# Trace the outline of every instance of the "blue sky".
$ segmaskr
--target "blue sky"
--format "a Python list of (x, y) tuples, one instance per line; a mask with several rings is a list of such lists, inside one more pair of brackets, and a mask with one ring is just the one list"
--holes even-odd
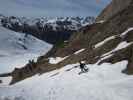
[(31, 17), (38, 16), (70, 16), (88, 16), (90, 15), (95, 16), (99, 14), (100, 12), (111, 0), (99, 0), (98, 4), (96, 1), (97, 0), (1, 0), (0, 3), (0, 13), (2, 13), (8, 15), (25, 16), (33, 16)]

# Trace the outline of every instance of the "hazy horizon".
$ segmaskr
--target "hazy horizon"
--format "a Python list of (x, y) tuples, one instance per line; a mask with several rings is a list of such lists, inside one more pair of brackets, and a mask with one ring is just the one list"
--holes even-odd
[(83, 0), (85, 1), (77, 0), (26, 0), (1, 0), (0, 5), (0, 13), (6, 15), (22, 16), (35, 17), (47, 16), (51, 17), (60, 16), (97, 16), (101, 11), (111, 0)]

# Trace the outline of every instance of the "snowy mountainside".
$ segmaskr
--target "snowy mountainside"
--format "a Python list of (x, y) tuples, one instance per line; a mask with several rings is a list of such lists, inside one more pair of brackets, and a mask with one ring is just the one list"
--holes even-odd
[(127, 63), (127, 61), (123, 61), (115, 64), (108, 64), (108, 63), (100, 65), (100, 66), (96, 64), (92, 65), (87, 65), (88, 69), (89, 67), (89, 71), (90, 72), (79, 75), (78, 74), (81, 70), (78, 68), (67, 71), (67, 70), (72, 68), (73, 67), (79, 65), (77, 64), (68, 65), (61, 69), (53, 71), (49, 73), (46, 73), (42, 75), (36, 75), (32, 77), (18, 83), (14, 85), (10, 86), (1, 87), (0, 92), (0, 100), (27, 100), (82, 100), (84, 97), (84, 100), (90, 100), (88, 99), (95, 100), (132, 100), (133, 96), (132, 97), (133, 88), (132, 83), (133, 85), (133, 76), (129, 76), (121, 73), (121, 69), (122, 70), (126, 67)]
[[(37, 39), (34, 37), (30, 35), (25, 36), (25, 34), (14, 32), (9, 30), (2, 27), (0, 27), (0, 36), (1, 34), (0, 41), (1, 41), (0, 44), (1, 42), (0, 47), (1, 51), (6, 51), (4, 52), (8, 51), (7, 52), (9, 51), (9, 53), (13, 54), (17, 53), (15, 54), (19, 53), (28, 52), (26, 51), (30, 52), (28, 51), (33, 52), (37, 52), (41, 49), (38, 47), (45, 47), (47, 48), (51, 46), (47, 43)], [(44, 51), (44, 53), (46, 52), (48, 51)]]
[(11, 31), (7, 29), (2, 27), (1, 25), (0, 28), (0, 58), (1, 68), (0, 66), (1, 70), (0, 73), (13, 71), (14, 67), (18, 67), (23, 66), (27, 63), (29, 59), (33, 59), (41, 55), (47, 53), (51, 48), (53, 46), (43, 41), (39, 40), (36, 38), (30, 35), (26, 36), (24, 34)]

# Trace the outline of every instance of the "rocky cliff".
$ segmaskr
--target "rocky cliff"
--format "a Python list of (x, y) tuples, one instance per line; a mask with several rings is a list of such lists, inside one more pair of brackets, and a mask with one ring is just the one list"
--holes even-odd
[(126, 1), (120, 0), (112, 0), (112, 1), (102, 12), (97, 18), (97, 21), (102, 20), (107, 20), (113, 16), (127, 7), (131, 4), (133, 0), (124, 0)]

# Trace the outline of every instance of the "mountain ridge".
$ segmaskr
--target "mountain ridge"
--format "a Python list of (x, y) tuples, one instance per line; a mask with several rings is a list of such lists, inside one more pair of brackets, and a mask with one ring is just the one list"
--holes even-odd
[(95, 18), (90, 16), (88, 17), (62, 17), (52, 18), (46, 17), (31, 19), (24, 17), (20, 17), (10, 16), (8, 17), (1, 15), (1, 25), (6, 28), (10, 29), (17, 32), (21, 32), (25, 34), (30, 34), (38, 38), (39, 39), (43, 40), (50, 43), (55, 44), (61, 41), (63, 41), (68, 40), (71, 35), (75, 32), (77, 32), (80, 28), (85, 26), (89, 24), (93, 24), (95, 22)]

